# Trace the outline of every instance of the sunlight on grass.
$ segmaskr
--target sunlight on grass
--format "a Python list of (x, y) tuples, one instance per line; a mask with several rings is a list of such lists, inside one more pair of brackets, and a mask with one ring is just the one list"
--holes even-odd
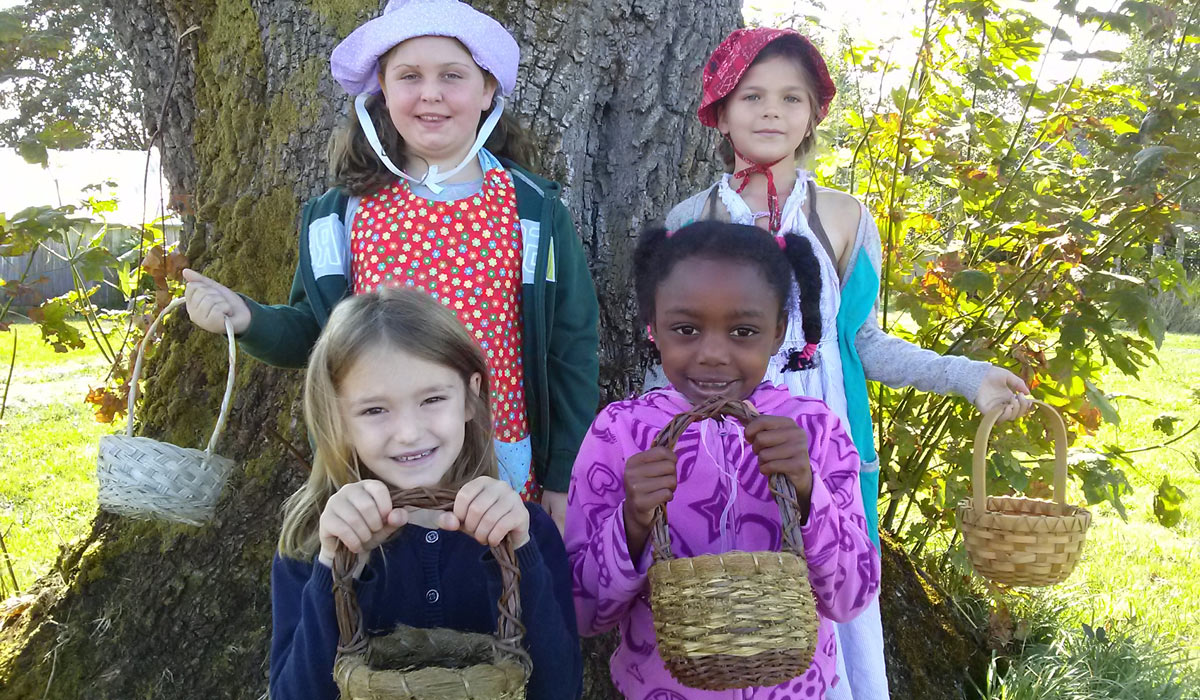
[[(1200, 657), (1200, 576), (1195, 569), (1200, 562), (1200, 464), (1194, 461), (1200, 453), (1200, 429), (1168, 447), (1133, 455), (1134, 468), (1126, 471), (1134, 493), (1124, 499), (1130, 522), (1123, 522), (1111, 506), (1092, 507), (1094, 520), (1081, 562), (1070, 580), (1088, 594), (1075, 611), (1081, 620), (1136, 617), (1140, 624), (1176, 638), (1195, 657)], [(1115, 399), (1122, 420), (1119, 425), (1106, 425), (1087, 443), (1098, 448), (1110, 443), (1128, 449), (1159, 444), (1172, 438), (1153, 428), (1154, 419), (1165, 413), (1177, 416), (1176, 435), (1200, 421), (1200, 404), (1195, 393), (1200, 390), (1200, 336), (1171, 334), (1159, 354), (1160, 363), (1145, 370), (1140, 378), (1127, 377), (1110, 370), (1102, 386), (1106, 393), (1126, 396)], [(1170, 529), (1159, 524), (1154, 513), (1154, 496), (1164, 476), (1186, 493), (1180, 522)]]
[[(23, 590), (51, 569), (60, 547), (83, 534), (89, 528), (96, 509), (95, 463), (98, 439), (115, 428), (95, 422), (91, 408), (84, 401), (89, 385), (98, 385), (108, 367), (99, 351), (91, 343), (86, 349), (63, 354), (53, 352), (32, 324), (13, 324), (17, 335), (17, 356), (3, 421), (0, 425), (0, 526), (18, 583)], [(13, 339), (13, 332), (0, 333), (0, 356), (3, 360), (2, 381), (7, 375)], [(2, 569), (7, 590), (13, 585), (6, 567)]]

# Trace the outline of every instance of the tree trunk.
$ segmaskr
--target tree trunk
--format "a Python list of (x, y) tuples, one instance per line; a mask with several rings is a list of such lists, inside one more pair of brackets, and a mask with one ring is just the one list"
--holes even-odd
[[(246, 361), (241, 366), (232, 418), (218, 451), (239, 462), (214, 523), (201, 529), (145, 523), (100, 514), (87, 540), (65, 553), (58, 563), (59, 581), (45, 580), (38, 601), (4, 630), (0, 639), (0, 695), (6, 698), (257, 698), (265, 694), (270, 620), (269, 574), (283, 498), (301, 484), (302, 469), (269, 434), (276, 432), (300, 447), (306, 444), (298, 403), (301, 375)], [(146, 93), (145, 119), (149, 132), (160, 131), (164, 174), (184, 212), (187, 255), (200, 270), (258, 300), (284, 301), (296, 261), (296, 225), (300, 203), (327, 188), (326, 142), (350, 104), (328, 73), (328, 55), (338, 40), (381, 7), (378, 0), (106, 0), (135, 65), (138, 87)], [(520, 81), (509, 107), (529, 126), (542, 153), (542, 173), (567, 185), (566, 202), (589, 254), (601, 305), (602, 381), (605, 401), (628, 395), (640, 382), (641, 364), (630, 284), (630, 255), (636, 231), (716, 173), (714, 135), (695, 120), (700, 68), (712, 47), (739, 22), (739, 0), (487, 0), (473, 4), (503, 21), (522, 45)], [(140, 433), (183, 445), (199, 445), (217, 412), (225, 368), (221, 343), (176, 316), (149, 367)], [(607, 657), (589, 644), (589, 697), (607, 697)]]

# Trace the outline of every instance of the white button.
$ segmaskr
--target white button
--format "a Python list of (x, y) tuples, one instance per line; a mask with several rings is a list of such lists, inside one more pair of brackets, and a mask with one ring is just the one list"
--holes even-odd
[(436, 603), (440, 597), (439, 592), (435, 589), (431, 589), (427, 591), (425, 596), (428, 603)]
[(439, 538), (439, 535), (437, 531), (428, 531), (425, 537), (426, 542), (431, 544), (437, 542)]

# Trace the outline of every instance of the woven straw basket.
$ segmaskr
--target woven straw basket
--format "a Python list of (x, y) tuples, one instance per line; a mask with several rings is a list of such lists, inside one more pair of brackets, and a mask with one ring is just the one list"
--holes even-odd
[(186, 448), (148, 438), (133, 436), (134, 412), (145, 349), (165, 315), (183, 303), (183, 298), (172, 301), (159, 315), (147, 331), (139, 349), (130, 383), (128, 403), (128, 424), (124, 435), (108, 435), (100, 439), (98, 460), (99, 502), (101, 508), (110, 512), (142, 519), (162, 519), (200, 526), (212, 517), (223, 486), (233, 466), (233, 462), (212, 452), (227, 420), (234, 385), (236, 345), (230, 320), (226, 318), (229, 366), (227, 381), (218, 419), (205, 450)]
[[(520, 621), (519, 572), (511, 541), (507, 540), (491, 550), (501, 569), (502, 588), (498, 605), (498, 626), (496, 637), (447, 629), (419, 629), (401, 625), (387, 636), (368, 638), (365, 633), (362, 613), (354, 589), (355, 555), (339, 544), (333, 566), (335, 607), (340, 633), (338, 654), (333, 672), (343, 700), (524, 700), (526, 684), (532, 668), (530, 657), (521, 644), (525, 629)], [(392, 493), (393, 506), (451, 510), (456, 493), (452, 490), (420, 488)]]
[(961, 501), (956, 509), (966, 549), (973, 567), (978, 574), (996, 583), (1011, 586), (1045, 586), (1059, 583), (1069, 575), (1078, 561), (1091, 519), (1088, 510), (1065, 504), (1067, 435), (1063, 419), (1053, 407), (1040, 401), (1034, 401), (1042, 410), (1052, 430), (1055, 444), (1054, 501), (1015, 497), (987, 497), (986, 492), (986, 455), (988, 439), (1003, 407), (992, 410), (982, 418), (975, 439), (973, 459), (973, 498)]
[[(812, 662), (816, 647), (819, 622), (799, 531), (799, 508), (793, 484), (780, 474), (771, 477), (770, 488), (781, 510), (784, 552), (732, 552), (679, 559), (673, 559), (665, 507), (656, 508), (651, 530), (654, 563), (650, 569), (651, 604), (660, 653), (669, 672), (680, 684), (697, 689), (714, 690), (777, 685), (802, 675)], [(659, 434), (653, 444), (673, 449), (686, 427), (695, 421), (729, 415), (746, 425), (760, 414), (746, 403), (716, 398), (673, 419)]]

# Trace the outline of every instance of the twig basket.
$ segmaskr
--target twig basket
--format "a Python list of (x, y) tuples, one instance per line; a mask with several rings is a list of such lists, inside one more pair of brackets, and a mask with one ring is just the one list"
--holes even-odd
[(104, 436), (100, 439), (97, 474), (99, 485), (98, 501), (101, 508), (110, 512), (142, 519), (160, 519), (200, 526), (212, 517), (223, 486), (233, 466), (232, 461), (214, 453), (214, 448), (227, 420), (234, 385), (236, 348), (232, 326), (229, 319), (225, 319), (229, 366), (224, 396), (213, 432), (204, 450), (182, 447), (133, 434), (135, 406), (146, 347), (166, 314), (185, 302), (179, 297), (166, 306), (148, 329), (139, 347), (130, 384), (128, 403), (128, 424), (124, 434)]
[(1003, 408), (994, 409), (982, 418), (975, 438), (973, 460), (973, 498), (961, 500), (957, 508), (957, 517), (970, 561), (978, 574), (996, 583), (1011, 586), (1046, 586), (1059, 583), (1069, 576), (1079, 559), (1091, 519), (1089, 511), (1065, 503), (1067, 464), (1067, 438), (1065, 424), (1057, 411), (1046, 403), (1035, 401), (1045, 416), (1053, 433), (1055, 446), (1054, 501), (1016, 497), (987, 497), (986, 492), (986, 451), (991, 431)]
[[(501, 545), (490, 549), (501, 569), (502, 588), (498, 604), (498, 627), (495, 637), (446, 629), (421, 629), (401, 625), (386, 636), (367, 637), (354, 588), (355, 555), (339, 544), (333, 567), (335, 607), (341, 639), (333, 673), (343, 700), (524, 700), (526, 684), (532, 668), (530, 657), (521, 644), (525, 630), (520, 620), (519, 571), (511, 541), (507, 538)], [(393, 506), (451, 510), (456, 493), (452, 490), (420, 488), (392, 493)]]
[[(670, 674), (683, 685), (697, 689), (716, 690), (777, 685), (802, 675), (812, 662), (816, 648), (819, 622), (799, 531), (799, 508), (794, 487), (787, 478), (774, 474), (769, 484), (782, 516), (783, 552), (750, 552), (738, 551), (678, 559), (673, 557), (665, 507), (657, 508), (650, 528), (654, 562), (649, 571), (651, 604), (660, 653)], [(760, 414), (744, 402), (716, 398), (671, 420), (656, 437), (653, 445), (673, 448), (687, 427), (695, 421), (729, 415), (746, 425)]]

